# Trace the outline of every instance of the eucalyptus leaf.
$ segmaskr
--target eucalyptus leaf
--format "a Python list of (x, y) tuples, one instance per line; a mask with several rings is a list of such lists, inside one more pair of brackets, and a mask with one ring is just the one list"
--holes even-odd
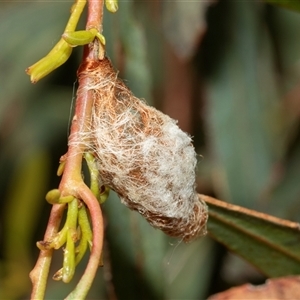
[(209, 211), (208, 232), (215, 240), (221, 243), (231, 250), (251, 263), (264, 274), (269, 277), (277, 277), (289, 275), (300, 274), (300, 224), (277, 218), (271, 216), (234, 205), (203, 195), (198, 196), (207, 203), (209, 207)]

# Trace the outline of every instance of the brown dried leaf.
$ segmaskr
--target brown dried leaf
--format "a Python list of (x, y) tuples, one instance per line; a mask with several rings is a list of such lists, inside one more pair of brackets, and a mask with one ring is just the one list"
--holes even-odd
[(211, 296), (207, 300), (219, 300), (242, 299), (244, 300), (249, 299), (264, 300), (268, 299), (277, 300), (284, 300), (299, 299), (300, 291), (300, 276), (292, 276), (288, 277), (284, 277), (275, 279), (268, 279), (264, 285), (254, 286), (250, 284), (246, 284), (238, 287), (232, 288), (224, 292), (219, 293)]

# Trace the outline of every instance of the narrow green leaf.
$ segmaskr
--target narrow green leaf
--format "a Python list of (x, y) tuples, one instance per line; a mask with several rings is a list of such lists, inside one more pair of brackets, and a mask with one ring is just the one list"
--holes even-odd
[(214, 239), (223, 244), (230, 250), (242, 257), (251, 263), (268, 277), (276, 277), (296, 274), (300, 274), (300, 224), (281, 219), (268, 215), (227, 203), (204, 195), (199, 196), (209, 205), (209, 211), (208, 232)]

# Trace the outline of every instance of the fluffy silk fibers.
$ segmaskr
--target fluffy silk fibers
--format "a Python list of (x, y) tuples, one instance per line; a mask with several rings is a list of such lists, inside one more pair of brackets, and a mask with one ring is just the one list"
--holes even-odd
[(106, 185), (118, 193), (123, 204), (143, 215), (152, 226), (160, 229), (170, 236), (179, 237), (185, 241), (189, 241), (196, 237), (206, 233), (207, 207), (199, 198), (195, 190), (195, 176), (196, 156), (190, 136), (183, 132), (170, 117), (155, 109), (136, 97), (132, 93), (119, 78), (109, 60), (106, 58), (101, 61), (92, 64), (79, 76), (88, 76), (90, 83), (82, 88), (92, 91), (93, 110), (90, 131), (82, 133), (82, 140), (86, 139), (87, 151), (94, 151), (99, 169), (101, 185)]

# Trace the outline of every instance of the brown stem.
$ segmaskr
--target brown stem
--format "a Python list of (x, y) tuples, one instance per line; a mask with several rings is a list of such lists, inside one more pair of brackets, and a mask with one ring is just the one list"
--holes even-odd
[[(88, 13), (86, 26), (86, 30), (93, 28), (97, 29), (101, 34), (102, 32), (103, 14), (104, 0), (88, 0)], [(100, 42), (96, 39), (95, 40), (93, 44), (93, 45), (88, 46), (88, 45), (84, 47), (84, 55), (83, 55), (86, 62), (91, 61), (96, 61), (99, 59), (103, 59), (104, 55), (104, 49)]]
[[(75, 289), (70, 293), (66, 299), (83, 299), (86, 295), (92, 283), (99, 265), (103, 244), (103, 222), (102, 213), (98, 201), (87, 186), (84, 184), (77, 190), (78, 194), (77, 197), (83, 201), (87, 206), (91, 216), (93, 232), (93, 241), (91, 255), (86, 269)], [(81, 73), (84, 72), (89, 62), (94, 61), (99, 59), (99, 44), (96, 39), (92, 46), (94, 47), (85, 46), (84, 53), (83, 62), (79, 69), (78, 75), (79, 79), (79, 94), (77, 99), (75, 115), (73, 121), (78, 131), (74, 130), (75, 135), (70, 134), (75, 140), (75, 145), (79, 144), (77, 140), (81, 138), (79, 133), (86, 131), (90, 122), (93, 103), (93, 96), (91, 91), (86, 91), (84, 88), (81, 93), (82, 87), (89, 86), (90, 77), (86, 76), (80, 77)], [(90, 0), (88, 8), (88, 17), (86, 29), (95, 28), (102, 32), (103, 0), (96, 1), (94, 0)], [(81, 147), (84, 147), (83, 143)]]
[[(92, 223), (93, 235), (93, 243), (90, 258), (86, 269), (75, 289), (70, 293), (66, 299), (84, 299), (92, 283), (99, 265), (103, 244), (103, 220), (101, 210), (98, 201), (88, 187), (83, 182), (79, 187), (76, 181), (76, 185), (69, 186), (70, 180), (61, 182), (66, 191), (69, 188), (73, 189), (75, 186), (75, 190), (72, 190), (72, 194), (83, 201), (87, 206), (90, 213)], [(93, 98), (92, 91), (87, 91), (81, 88), (90, 85), (91, 78), (87, 76), (80, 76), (81, 72), (85, 72), (87, 65), (85, 62), (88, 58), (90, 62), (90, 56), (88, 55), (79, 69), (79, 88), (75, 113), (72, 124), (71, 139), (71, 144), (79, 145), (79, 149), (77, 149), (70, 146), (71, 153), (70, 160), (75, 162), (77, 165), (77, 161), (78, 152), (75, 151), (79, 151), (81, 160), (82, 158), (82, 154), (84, 151), (84, 144), (80, 144), (81, 133), (88, 129), (93, 105)], [(74, 156), (72, 156), (72, 151), (74, 151)], [(70, 164), (69, 164), (70, 168), (74, 167)], [(85, 53), (89, 54), (87, 50)], [(66, 168), (65, 172), (68, 171)]]
[(104, 1), (102, 0), (89, 0), (88, 3), (88, 15), (87, 19), (86, 30), (88, 30), (92, 28), (98, 29), (100, 33), (102, 33), (103, 13)]
[[(30, 278), (32, 282), (33, 287), (31, 295), (31, 299), (43, 299), (44, 297), (49, 270), (52, 258), (53, 250), (41, 250), (38, 259), (34, 268), (30, 273)], [(62, 217), (65, 205), (53, 205), (49, 219), (47, 227), (44, 238), (45, 241), (50, 240), (58, 231)]]
[[(80, 199), (80, 190), (86, 187), (82, 179), (81, 173), (82, 155), (85, 149), (85, 145), (80, 141), (81, 137), (81, 133), (85, 131), (89, 123), (92, 109), (92, 99), (87, 91), (82, 88), (88, 83), (88, 78), (84, 77), (83, 79), (79, 78), (79, 88), (76, 103), (75, 114), (72, 121), (71, 132), (69, 137), (70, 145), (67, 152), (65, 165), (63, 174), (59, 188), (61, 192), (62, 196), (72, 195)], [(53, 250), (41, 250), (37, 263), (30, 275), (33, 285), (33, 290), (31, 295), (31, 299), (43, 299), (46, 286), (46, 279), (48, 275), (52, 257)], [(58, 231), (64, 209), (64, 205), (54, 205), (52, 209), (44, 238), (44, 241), (50, 241)], [(101, 238), (97, 234), (95, 238)], [(101, 211), (98, 217), (101, 218)], [(95, 197), (94, 201), (98, 202)], [(86, 199), (81, 199), (85, 202)], [(91, 200), (86, 201), (91, 202)]]
[[(97, 60), (102, 56), (98, 54), (101, 47), (96, 39), (92, 46), (85, 46), (83, 60), (78, 72), (79, 85), (76, 102), (75, 114), (72, 121), (71, 132), (69, 138), (69, 146), (66, 158), (64, 170), (59, 189), (61, 192), (62, 196), (72, 195), (81, 200), (87, 205), (91, 216), (93, 232), (93, 243), (90, 258), (86, 270), (75, 289), (66, 299), (83, 299), (86, 295), (91, 285), (99, 264), (103, 243), (103, 220), (101, 210), (98, 201), (89, 189), (84, 183), (81, 176), (82, 160), (82, 156), (85, 150), (85, 145), (81, 139), (83, 131), (85, 133), (90, 123), (93, 104), (93, 100), (91, 92), (83, 88), (89, 84), (90, 77), (86, 76), (81, 77), (81, 73), (84, 72), (89, 62)], [(47, 279), (52, 258), (53, 250), (41, 250), (36, 264), (30, 275), (33, 286), (31, 299), (43, 299), (44, 297)], [(103, 0), (89, 0), (88, 15), (86, 29), (95, 28), (102, 32)], [(58, 232), (65, 205), (57, 205), (52, 208), (44, 239), (44, 241), (50, 241)]]

